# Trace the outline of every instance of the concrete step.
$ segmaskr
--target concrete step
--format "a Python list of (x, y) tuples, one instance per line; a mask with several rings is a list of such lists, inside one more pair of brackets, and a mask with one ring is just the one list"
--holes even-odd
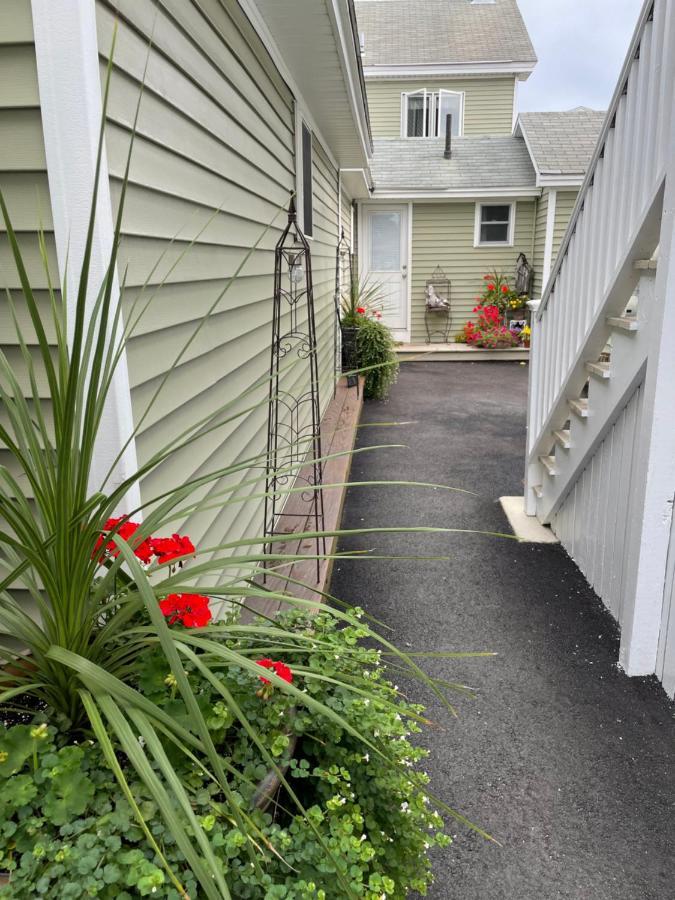
[(570, 448), (571, 444), (570, 439), (570, 431), (566, 429), (561, 429), (563, 430), (558, 430), (553, 433), (557, 444), (562, 448), (566, 450)]
[(550, 476), (555, 476), (556, 472), (555, 461), (555, 456), (550, 455), (548, 456), (540, 456), (539, 459), (542, 464)]
[(592, 375), (601, 379), (608, 379), (611, 375), (611, 366), (609, 362), (587, 362), (585, 367), (587, 372), (588, 372)]
[(638, 330), (638, 321), (636, 317), (628, 316), (621, 316), (619, 317), (608, 317), (606, 321), (609, 327), (629, 332), (634, 332)]
[(533, 485), (533, 490), (538, 499), (543, 497), (543, 486), (541, 485)]
[(574, 414), (581, 418), (588, 418), (588, 400), (585, 398), (581, 398), (577, 400), (569, 400), (568, 405)]

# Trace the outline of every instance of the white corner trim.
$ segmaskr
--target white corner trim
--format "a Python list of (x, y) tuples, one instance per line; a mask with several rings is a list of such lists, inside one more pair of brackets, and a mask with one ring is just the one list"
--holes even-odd
[[(102, 113), (100, 73), (94, 1), (90, 0), (71, 0), (66, 4), (48, 0), (31, 0), (40, 101), (57, 258), (60, 280), (67, 290), (69, 335), (71, 341), (80, 270), (86, 242)], [(114, 460), (133, 432), (133, 418), (126, 352), (122, 354), (112, 381), (97, 440), (89, 485), (90, 491), (98, 491)], [(108, 267), (114, 239), (114, 229), (107, 160), (104, 147), (93, 238), (87, 304), (92, 307)], [(109, 492), (138, 470), (135, 441), (131, 440), (106, 487)], [(140, 488), (136, 484), (117, 511), (121, 513), (141, 506)], [(112, 303), (119, 304), (119, 283), (115, 273)]]
[(407, 339), (409, 342), (412, 329), (412, 293), (413, 271), (413, 212), (414, 206), (412, 202), (408, 202), (407, 229), (407, 294), (406, 327)]
[[(514, 247), (516, 208), (516, 202), (511, 202), (507, 204), (486, 202), (477, 202), (475, 206), (474, 245), (474, 249), (488, 249), (498, 247)], [(490, 206), (492, 205), (508, 205), (510, 208), (509, 219), (508, 240), (505, 242), (480, 242), (481, 217), (481, 211), (484, 206)]]
[(551, 273), (553, 252), (553, 245), (557, 200), (557, 192), (555, 189), (548, 191), (548, 202), (543, 265), (542, 274), (542, 283), (541, 287), (543, 295)]

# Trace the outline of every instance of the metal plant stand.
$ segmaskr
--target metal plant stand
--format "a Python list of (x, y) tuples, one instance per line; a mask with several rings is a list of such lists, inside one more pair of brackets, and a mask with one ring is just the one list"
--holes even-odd
[[(426, 343), (448, 343), (452, 323), (451, 310), (451, 283), (447, 276), (440, 266), (437, 266), (432, 276), (426, 283), (425, 313)], [(440, 335), (440, 340), (432, 340), (433, 335)]]
[[(336, 395), (337, 386), (342, 370), (341, 321), (341, 281), (342, 259), (346, 253), (351, 260), (351, 251), (348, 243), (344, 235), (344, 228), (342, 228), (336, 251), (336, 269), (334, 303), (335, 310), (334, 329), (334, 398)], [(351, 276), (351, 262), (350, 264), (350, 278)]]
[[(320, 400), (311, 257), (309, 245), (297, 224), (295, 202), (291, 198), (287, 225), (275, 248), (275, 271), (273, 309), (273, 329), (269, 378), (269, 395), (264, 532), (266, 538), (278, 536), (277, 525), (283, 506), (283, 517), (305, 520), (308, 528), (301, 524), (300, 530), (322, 532), (324, 528), (323, 470), (320, 425)], [(326, 552), (326, 537), (315, 537), (316, 556)], [(265, 554), (274, 554), (274, 543), (265, 542)], [(308, 490), (291, 494), (287, 491), (305, 484)], [(319, 580), (321, 560), (317, 559), (317, 581)], [(300, 366), (306, 367), (305, 378), (299, 375)], [(288, 538), (293, 533), (282, 532)]]

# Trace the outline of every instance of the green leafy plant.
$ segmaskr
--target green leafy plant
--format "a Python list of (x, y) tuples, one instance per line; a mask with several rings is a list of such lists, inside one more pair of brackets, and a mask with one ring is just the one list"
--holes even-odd
[(343, 327), (357, 327), (365, 317), (370, 316), (381, 319), (384, 302), (384, 289), (382, 284), (374, 280), (368, 275), (359, 278), (358, 274), (355, 269), (355, 257), (350, 256), (350, 271), (349, 290), (342, 296), (341, 311), (341, 320)]
[(399, 365), (394, 343), (390, 330), (377, 319), (363, 316), (358, 326), (357, 343), (359, 358), (359, 363), (365, 375), (364, 397), (368, 398), (382, 400), (387, 397), (390, 387), (396, 380), (399, 369)]
[(517, 293), (509, 286), (508, 280), (503, 274), (496, 272), (483, 276), (484, 286), (482, 296), (477, 298), (480, 306), (487, 307), (496, 307), (502, 314), (523, 308), (528, 301), (528, 297)]
[[(261, 880), (252, 872), (246, 848), (249, 838), (237, 828), (219, 798), (218, 788), (190, 758), (174, 753), (176, 771), (188, 790), (198, 825), (229, 874), (231, 893), (238, 898), (316, 900), (335, 896), (335, 881), (339, 865), (353, 895), (368, 900), (406, 897), (411, 889), (424, 894), (431, 880), (426, 849), (448, 843), (440, 816), (429, 805), (423, 790), (428, 778), (416, 768), (426, 752), (410, 743), (409, 734), (419, 732), (423, 710), (402, 700), (397, 689), (385, 678), (382, 654), (360, 642), (367, 631), (361, 624), (339, 627), (335, 617), (325, 612), (312, 621), (305, 613), (289, 612), (279, 622), (291, 634), (312, 633), (312, 644), (283, 655), (292, 681), (329, 709), (340, 710), (341, 719), (395, 759), (399, 768), (390, 767), (378, 753), (365, 751), (359, 740), (334, 718), (300, 709), (291, 696), (269, 683), (260, 690), (261, 678), (236, 665), (217, 673), (226, 680), (234, 700), (288, 773), (288, 781), (307, 805), (307, 819), (296, 812), (285, 789), (276, 790), (271, 806), (257, 805), (251, 813), (253, 839), (260, 849), (263, 871)], [(140, 896), (179, 898), (179, 893), (158, 864), (129, 803), (95, 743), (71, 744), (67, 734), (45, 721), (34, 759), (33, 725), (0, 732), (0, 746), (13, 746), (0, 768), (0, 866), (10, 870), (11, 882), (0, 895), (14, 898), (50, 896), (115, 900)], [(250, 806), (267, 765), (262, 754), (224, 704), (217, 690), (191, 665), (185, 667), (219, 752), (246, 773), (239, 786), (240, 800)], [(136, 804), (190, 897), (198, 895), (195, 880), (145, 784), (136, 777), (128, 783)], [(140, 663), (135, 684), (165, 712), (185, 720), (188, 714), (183, 701), (172, 693), (164, 655), (157, 648)], [(234, 634), (224, 623), (220, 627), (237, 650), (256, 660), (270, 648), (266, 638), (253, 632)], [(344, 685), (358, 673), (358, 683), (368, 694), (360, 695)], [(289, 757), (290, 737), (295, 749)]]
[[(13, 466), (0, 468), (0, 652), (5, 664), (0, 674), (0, 703), (5, 713), (28, 716), (41, 706), (45, 719), (2, 732), (1, 765), (13, 773), (13, 803), (37, 834), (47, 824), (63, 838), (74, 817), (94, 818), (106, 833), (97, 802), (114, 780), (126, 804), (125, 831), (131, 809), (139, 844), (103, 868), (94, 864), (88, 835), (76, 873), (144, 894), (165, 883), (178, 897), (232, 898), (236, 879), (228, 859), (242, 852), (250, 884), (266, 884), (267, 851), (283, 858), (283, 849), (266, 844), (255, 812), (243, 798), (252, 776), (246, 758), (224, 752), (215, 719), (225, 728), (235, 722), (263, 766), (276, 773), (294, 814), (323, 849), (324, 861), (335, 869), (334, 887), (345, 897), (359, 896), (332, 843), (278, 762), (285, 749), (285, 734), (265, 734), (237, 698), (236, 677), (257, 680), (261, 670), (254, 657), (264, 646), (281, 661), (321, 649), (312, 629), (292, 630), (281, 621), (215, 623), (210, 615), (213, 601), (239, 606), (253, 599), (273, 599), (304, 611), (315, 604), (271, 590), (259, 581), (265, 567), (287, 566), (295, 557), (274, 551), (275, 539), (248, 537), (201, 550), (183, 536), (155, 537), (207, 504), (224, 508), (240, 502), (241, 488), (258, 489), (266, 460), (264, 451), (236, 464), (229, 463), (180, 485), (167, 485), (139, 509), (117, 514), (129, 490), (176, 453), (244, 415), (256, 400), (230, 396), (207, 417), (178, 433), (119, 485), (89, 487), (97, 439), (115, 371), (126, 346), (157, 292), (144, 289), (130, 306), (124, 323), (114, 297), (115, 275), (133, 139), (134, 124), (107, 271), (94, 297), (89, 287), (96, 195), (95, 188), (72, 321), (67, 321), (68, 297), (50, 286), (48, 322), (44, 320), (3, 195), (0, 200), (8, 241), (21, 285), (20, 295), (7, 297), (27, 378), (28, 392), (0, 351), (0, 396), (5, 414), (0, 434)], [(390, 743), (377, 742), (362, 722), (345, 717), (345, 702), (334, 704), (308, 685), (323, 678), (314, 672), (305, 689), (268, 670), (267, 682), (297, 708), (297, 717), (321, 718), (346, 735), (394, 777), (405, 768)], [(336, 606), (325, 614), (388, 652), (401, 672), (424, 683), (447, 707), (446, 686), (427, 677), (412, 656), (403, 654), (332, 599)], [(268, 231), (251, 248), (172, 363), (135, 426), (134, 435), (184, 355)], [(365, 684), (357, 666), (332, 681), (352, 698), (383, 702), (378, 687)], [(147, 658), (158, 660), (169, 699), (159, 698), (139, 675)], [(112, 66), (108, 64), (95, 184), (99, 182), (106, 110)], [(223, 844), (204, 824), (201, 814), (223, 816)], [(208, 785), (210, 800), (201, 807), (188, 772)], [(407, 721), (417, 714), (393, 697), (388, 706)], [(28, 315), (38, 359), (33, 357), (22, 321)], [(34, 619), (26, 610), (21, 596), (29, 596), (40, 614)], [(38, 859), (53, 850), (36, 843), (29, 852)], [(50, 399), (45, 402), (37, 385), (45, 378)], [(30, 883), (32, 869), (25, 877), (39, 895), (47, 882)], [(49, 274), (45, 240), (40, 238), (44, 269)], [(208, 500), (195, 499), (195, 492), (208, 486)], [(196, 595), (194, 586), (207, 580), (209, 589)], [(465, 820), (438, 800), (435, 807)], [(5, 859), (11, 848), (12, 835), (5, 833)], [(446, 529), (413, 528), (394, 531), (450, 531)], [(244, 643), (255, 638), (255, 652)]]

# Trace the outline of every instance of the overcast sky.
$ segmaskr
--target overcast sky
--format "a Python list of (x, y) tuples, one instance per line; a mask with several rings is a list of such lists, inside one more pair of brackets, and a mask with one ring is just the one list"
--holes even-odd
[(528, 81), (519, 85), (519, 110), (557, 110), (585, 106), (596, 109), (606, 109), (613, 93), (644, 0), (517, 0), (539, 59), (538, 65)]

